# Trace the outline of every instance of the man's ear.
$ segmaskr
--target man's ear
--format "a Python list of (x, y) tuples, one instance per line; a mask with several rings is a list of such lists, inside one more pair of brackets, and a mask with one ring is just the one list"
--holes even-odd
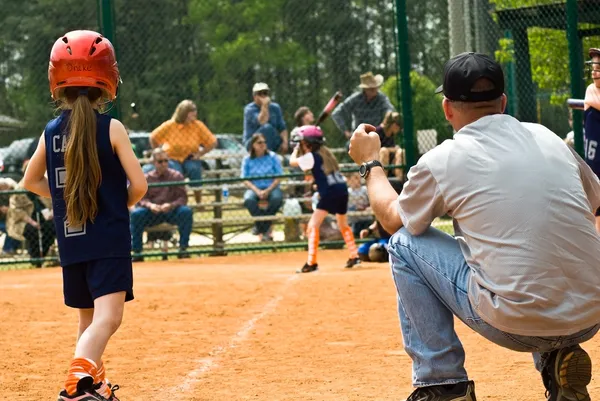
[(504, 113), (506, 109), (507, 103), (507, 97), (504, 93), (502, 96), (502, 113)]
[(451, 120), (453, 116), (453, 111), (450, 104), (451, 102), (447, 100), (449, 99), (443, 98), (442, 102), (442, 106), (444, 111), (445, 117), (447, 121), (451, 121)]

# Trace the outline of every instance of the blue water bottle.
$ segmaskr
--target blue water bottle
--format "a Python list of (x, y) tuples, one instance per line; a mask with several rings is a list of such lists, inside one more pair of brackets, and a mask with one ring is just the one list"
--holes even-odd
[(228, 202), (229, 194), (229, 189), (227, 184), (224, 184), (222, 188), (222, 201), (223, 203), (227, 203)]

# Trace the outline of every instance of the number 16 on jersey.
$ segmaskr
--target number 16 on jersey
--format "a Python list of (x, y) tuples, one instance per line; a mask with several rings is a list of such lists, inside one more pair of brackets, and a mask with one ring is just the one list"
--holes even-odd
[(591, 161), (595, 160), (596, 150), (598, 142), (594, 140), (589, 140), (586, 138), (584, 138), (584, 153), (586, 160)]

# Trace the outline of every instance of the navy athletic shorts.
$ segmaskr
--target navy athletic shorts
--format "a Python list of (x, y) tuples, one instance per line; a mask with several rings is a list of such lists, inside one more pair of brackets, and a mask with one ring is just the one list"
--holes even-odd
[(133, 282), (132, 261), (130, 256), (125, 258), (113, 258), (101, 259), (77, 263), (62, 267), (63, 277), (63, 288), (65, 303), (67, 306), (80, 309), (93, 308), (95, 299), (105, 295), (123, 291), (126, 292), (126, 302), (134, 299), (133, 290)]
[(320, 199), (317, 205), (317, 209), (324, 210), (332, 214), (346, 214), (348, 209), (348, 192), (347, 187), (344, 185), (338, 189), (335, 187), (331, 187), (325, 196)]

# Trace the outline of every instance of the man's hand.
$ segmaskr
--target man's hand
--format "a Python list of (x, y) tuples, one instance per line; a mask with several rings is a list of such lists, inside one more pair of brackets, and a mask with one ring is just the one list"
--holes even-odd
[(172, 207), (171, 203), (166, 203), (159, 206), (161, 212), (166, 212), (170, 211)]
[(159, 205), (155, 204), (151, 204), (149, 207), (149, 209), (151, 212), (156, 214), (161, 212), (161, 207)]
[(259, 97), (261, 104), (261, 106), (268, 106), (270, 104), (271, 100), (269, 96), (262, 96), (264, 97)]
[(360, 124), (354, 132), (350, 140), (349, 154), (353, 160), (358, 165), (373, 160), (379, 160), (379, 154), (381, 146), (379, 135), (375, 131), (377, 127), (367, 124)]
[(360, 239), (364, 239), (368, 237), (370, 233), (368, 229), (362, 229), (359, 234), (360, 238)]
[(256, 194), (258, 195), (259, 199), (264, 200), (268, 198), (268, 192), (265, 190), (258, 190), (260, 191)]

